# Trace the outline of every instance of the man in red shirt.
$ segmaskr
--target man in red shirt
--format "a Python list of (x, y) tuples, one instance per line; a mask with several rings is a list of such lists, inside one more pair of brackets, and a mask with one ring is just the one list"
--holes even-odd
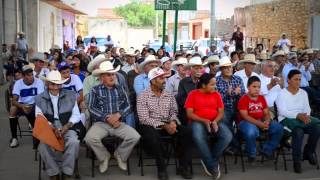
[(241, 117), (241, 121), (239, 125), (240, 130), (241, 134), (245, 141), (246, 147), (246, 151), (248, 158), (248, 162), (252, 164), (255, 160), (256, 154), (256, 139), (259, 135), (263, 131), (267, 133), (269, 137), (267, 142), (264, 143), (261, 153), (263, 155), (268, 159), (273, 159), (273, 150), (278, 147), (283, 134), (283, 129), (282, 125), (274, 121), (271, 121), (269, 112), (267, 104), (265, 98), (261, 95), (259, 95), (261, 84), (260, 79), (255, 76), (251, 76), (248, 81), (248, 93), (240, 98), (238, 105), (238, 107)]

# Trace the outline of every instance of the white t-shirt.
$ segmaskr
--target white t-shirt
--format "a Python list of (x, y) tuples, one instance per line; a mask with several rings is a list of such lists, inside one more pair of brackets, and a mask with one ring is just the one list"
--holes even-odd
[(305, 91), (301, 89), (294, 95), (285, 88), (279, 93), (279, 94), (276, 100), (276, 103), (278, 111), (278, 120), (281, 121), (286, 118), (296, 118), (296, 116), (300, 113), (307, 113), (307, 115), (310, 115), (311, 111), (310, 105), (309, 104), (308, 95)]
[(253, 76), (259, 77), (259, 75), (257, 73), (253, 72), (252, 72), (250, 77), (247, 76), (245, 72), (245, 69), (238, 71), (233, 74), (237, 76), (238, 76), (242, 79), (245, 89), (246, 94), (248, 91), (247, 87), (248, 79)]
[[(269, 91), (267, 86), (270, 84), (271, 80), (272, 79), (268, 77), (263, 75), (264, 74), (260, 74), (260, 77), (259, 77), (261, 81), (261, 88), (260, 92), (265, 98), (267, 102), (269, 108), (274, 106), (274, 103), (282, 89), (281, 88), (279, 84), (278, 84), (270, 89)], [(275, 75), (274, 78), (276, 78)]]
[(13, 89), (12, 94), (19, 97), (18, 100), (19, 103), (26, 104), (34, 104), (35, 102), (35, 96), (42, 93), (44, 90), (44, 85), (42, 81), (37, 78), (34, 78), (34, 82), (30, 85), (26, 85), (23, 80), (24, 79), (21, 79), (15, 82)]
[(77, 94), (77, 96), (79, 96), (79, 92), (83, 90), (83, 84), (81, 80), (78, 76), (74, 74), (70, 74), (70, 79), (71, 79), (69, 83), (68, 84), (64, 84), (61, 86), (65, 89), (71, 90), (76, 92)]
[(39, 74), (38, 73), (38, 77), (35, 76), (37, 75), (35, 71), (33, 71), (33, 73), (36, 78), (44, 77), (48, 76), (46, 75), (51, 71), (47, 68), (42, 68)]

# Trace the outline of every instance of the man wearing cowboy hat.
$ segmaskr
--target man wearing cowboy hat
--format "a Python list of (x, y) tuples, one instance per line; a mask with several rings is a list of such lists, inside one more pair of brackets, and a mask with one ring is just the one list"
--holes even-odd
[(230, 46), (229, 43), (225, 43), (225, 45), (223, 47), (222, 51), (220, 52), (220, 56), (221, 58), (227, 56), (228, 58), (230, 54), (229, 49)]
[(211, 44), (210, 46), (210, 50), (207, 54), (208, 57), (215, 55), (218, 55), (219, 54), (217, 48), (216, 44)]
[(207, 61), (206, 63), (205, 61), (205, 63), (207, 67), (206, 72), (214, 75), (215, 77), (216, 75), (218, 70), (217, 66), (219, 65), (219, 56), (217, 55), (212, 55), (214, 56), (210, 56)]
[[(29, 65), (25, 65), (22, 69), (23, 78), (15, 82), (12, 93), (13, 95), (12, 104), (9, 115), (10, 127), (12, 137), (10, 141), (10, 147), (13, 148), (19, 145), (17, 138), (17, 131), (18, 119), (17, 115), (26, 116), (28, 120), (33, 128), (35, 118), (34, 113), (35, 108), (34, 103), (35, 105), (35, 97), (44, 91), (44, 86), (42, 81), (38, 79), (33, 76), (33, 68)], [(35, 148), (36, 143), (33, 147)]]
[(282, 76), (282, 74), (283, 68), (286, 63), (286, 56), (284, 51), (280, 50), (276, 51), (272, 56), (272, 61), (273, 59), (276, 63), (276, 69), (275, 76)]
[(136, 131), (136, 130), (122, 122), (122, 120), (124, 121), (126, 116), (132, 112), (129, 100), (127, 93), (123, 87), (116, 84), (116, 73), (121, 68), (118, 65), (115, 69), (110, 61), (105, 61), (100, 64), (98, 69), (95, 69), (92, 74), (95, 76), (99, 76), (101, 82), (102, 83), (92, 88), (89, 95), (89, 99), (88, 108), (92, 119), (94, 123), (89, 130), (85, 138), (86, 143), (94, 152), (100, 163), (99, 168), (101, 173), (107, 171), (108, 167), (108, 163), (111, 156), (101, 141), (105, 136), (114, 136), (123, 139), (122, 143), (117, 148), (114, 153), (114, 156), (118, 163), (119, 168), (123, 170), (127, 170), (127, 161), (134, 147), (141, 137)]
[(249, 78), (253, 76), (259, 77), (259, 75), (253, 71), (257, 63), (256, 59), (254, 54), (246, 54), (243, 61), (242, 59), (239, 63), (243, 64), (244, 69), (241, 70), (234, 73), (234, 75), (235, 75), (241, 78), (243, 82), (245, 88), (245, 92), (247, 92), (247, 83)]
[(35, 66), (34, 71), (34, 76), (37, 78), (44, 77), (48, 74), (50, 70), (48, 68), (44, 68), (44, 63), (48, 63), (49, 61), (45, 59), (44, 54), (45, 53), (38, 52), (36, 53), (35, 53), (33, 57), (30, 60), (30, 62), (34, 63)]
[(184, 67), (188, 62), (186, 58), (185, 58), (182, 57), (177, 60), (172, 62), (172, 65), (175, 69), (177, 73), (174, 74), (174, 75), (167, 79), (166, 86), (165, 90), (170, 93), (174, 95), (175, 96), (177, 96), (178, 93), (178, 89), (179, 83), (181, 80), (181, 79), (185, 78), (186, 72)]
[(161, 63), (161, 67), (167, 75), (165, 76), (168, 78), (173, 76), (173, 74), (174, 76), (176, 72), (173, 70), (172, 69), (172, 62), (171, 58), (170, 58), (166, 56), (164, 57), (163, 57), (160, 59)]
[[(62, 84), (66, 82), (69, 79), (62, 79), (61, 74), (57, 71), (54, 70), (48, 73), (47, 77), (43, 78), (46, 84), (47, 89), (46, 87), (45, 91), (37, 96), (35, 101), (36, 103), (35, 114), (40, 114), (45, 116), (49, 123), (52, 127), (56, 136), (64, 139), (65, 147), (62, 157), (62, 164), (61, 168), (62, 178), (65, 180), (69, 179), (73, 174), (75, 165), (75, 161), (78, 157), (79, 151), (79, 142), (78, 138), (77, 133), (74, 128), (74, 125), (80, 122), (80, 114), (76, 99), (76, 93), (72, 91), (68, 90), (62, 88)], [(57, 152), (46, 144), (40, 142), (38, 149), (41, 156), (43, 160), (46, 165), (46, 169), (48, 174), (52, 180), (60, 180), (60, 170), (59, 163), (56, 161), (58, 156)]]
[(128, 73), (128, 72), (134, 69), (136, 59), (136, 55), (133, 48), (131, 48), (128, 50), (129, 51), (125, 53), (125, 65), (121, 68), (127, 75)]
[(181, 80), (178, 87), (177, 101), (179, 110), (179, 118), (182, 124), (183, 125), (187, 125), (187, 120), (185, 108), (184, 109), (185, 102), (189, 93), (190, 92), (195, 89), (199, 79), (202, 74), (203, 66), (204, 65), (200, 57), (196, 56), (196, 57), (191, 58), (188, 64), (185, 65), (186, 68), (190, 68), (191, 73), (190, 77), (186, 77)]
[(23, 32), (19, 32), (18, 35), (17, 41), (16, 39), (17, 48), (19, 55), (23, 57), (25, 61), (27, 61), (26, 57), (27, 58), (28, 49), (28, 45), (27, 41), (25, 37), (25, 33)]
[(163, 146), (160, 140), (161, 133), (162, 134), (173, 136), (177, 141), (178, 148), (182, 150), (179, 154), (179, 166), (180, 175), (185, 179), (191, 179), (192, 175), (190, 171), (191, 157), (191, 143), (192, 133), (189, 128), (182, 126), (177, 116), (177, 107), (176, 100), (173, 95), (164, 90), (165, 86), (165, 79), (166, 73), (161, 68), (157, 67), (149, 71), (148, 76), (151, 86), (139, 96), (137, 100), (137, 108), (139, 119), (141, 125), (140, 128), (144, 144), (147, 152), (150, 152), (156, 160), (156, 163), (158, 171), (158, 176), (159, 180), (168, 180), (166, 157)]
[(288, 38), (287, 40), (287, 34), (286, 33), (282, 33), (281, 35), (281, 39), (277, 42), (277, 46), (281, 48), (282, 49), (286, 47), (287, 48), (291, 46), (291, 42)]
[[(222, 121), (222, 122), (226, 124), (231, 131), (231, 132), (235, 132), (233, 130), (233, 123), (235, 118), (237, 114), (235, 110), (237, 107), (237, 103), (241, 96), (245, 94), (245, 90), (244, 85), (242, 80), (239, 76), (233, 75), (233, 65), (228, 57), (224, 57), (219, 60), (219, 69), (221, 73), (221, 75), (217, 76), (216, 81), (217, 81), (216, 86), (216, 87), (218, 91), (221, 95), (224, 105), (224, 117)], [(233, 154), (236, 150), (238, 144), (235, 138), (234, 137), (231, 143), (231, 148), (228, 148), (228, 152)]]
[(145, 58), (145, 60), (139, 65), (139, 69), (141, 73), (134, 79), (134, 88), (137, 96), (138, 96), (145, 90), (150, 86), (150, 82), (148, 78), (148, 74), (150, 70), (160, 65), (160, 61), (156, 59), (157, 58), (153, 55), (150, 55)]

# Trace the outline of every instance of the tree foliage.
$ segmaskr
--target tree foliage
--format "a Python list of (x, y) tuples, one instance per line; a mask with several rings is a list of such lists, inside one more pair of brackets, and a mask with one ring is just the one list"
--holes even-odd
[(155, 22), (156, 11), (154, 10), (154, 6), (147, 4), (140, 3), (137, 1), (132, 1), (132, 2), (123, 6), (121, 6), (114, 8), (114, 12), (118, 15), (122, 17), (127, 21), (128, 25), (134, 27), (152, 26), (156, 23)]

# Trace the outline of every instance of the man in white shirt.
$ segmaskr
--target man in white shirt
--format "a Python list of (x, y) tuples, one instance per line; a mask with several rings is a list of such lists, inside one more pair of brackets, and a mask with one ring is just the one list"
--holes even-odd
[(270, 114), (272, 120), (275, 116), (275, 114), (274, 105), (275, 101), (283, 87), (284, 83), (283, 78), (279, 78), (274, 76), (275, 70), (275, 62), (270, 59), (269, 59), (262, 61), (262, 72), (259, 77), (261, 82), (261, 88), (260, 92), (265, 98), (266, 99)]
[(236, 72), (235, 71), (234, 75), (240, 77), (242, 80), (245, 88), (245, 92), (248, 92), (247, 85), (248, 79), (253, 76), (255, 76), (259, 77), (259, 75), (258, 74), (254, 72), (255, 67), (257, 63), (254, 54), (247, 54), (246, 56), (245, 54), (244, 60), (240, 60), (239, 63), (243, 64), (244, 69)]
[[(310, 116), (311, 109), (309, 103), (307, 94), (304, 90), (300, 89), (301, 77), (302, 76), (300, 70), (294, 69), (289, 72), (288, 77), (288, 88), (285, 88), (281, 91), (276, 100), (276, 103), (278, 111), (278, 119), (287, 131), (291, 134), (292, 138), (292, 155), (294, 163), (294, 170), (297, 174), (302, 172), (301, 164), (301, 160), (308, 160), (311, 165), (317, 165), (317, 160), (315, 154), (315, 152), (320, 135), (320, 121), (316, 118)], [(303, 152), (303, 157), (302, 155), (301, 148), (303, 144), (304, 136), (305, 133), (309, 135), (308, 139)]]
[[(44, 86), (42, 81), (38, 79), (33, 77), (33, 70), (31, 66), (25, 65), (22, 69), (23, 78), (15, 82), (12, 93), (13, 95), (12, 104), (9, 115), (10, 127), (12, 137), (10, 141), (10, 147), (13, 148), (19, 145), (17, 138), (17, 134), (18, 116), (26, 116), (28, 120), (33, 128), (35, 118), (34, 114), (35, 110), (35, 96), (43, 92), (44, 90)], [(36, 141), (34, 141), (34, 149), (36, 146)]]
[(185, 58), (180, 58), (177, 60), (172, 62), (173, 69), (174, 67), (176, 71), (178, 72), (174, 74), (174, 75), (167, 79), (165, 90), (172, 94), (176, 97), (178, 93), (178, 87), (181, 79), (182, 79), (186, 76), (186, 72), (184, 66), (184, 65), (188, 63), (187, 59)]
[[(74, 171), (75, 162), (78, 156), (79, 152), (79, 142), (77, 132), (74, 125), (80, 122), (80, 114), (76, 99), (76, 93), (72, 91), (66, 90), (62, 88), (62, 84), (69, 79), (62, 80), (61, 75), (58, 71), (51, 71), (46, 78), (43, 79), (46, 81), (46, 89), (44, 92), (37, 96), (35, 101), (36, 103), (35, 113), (36, 115), (40, 114), (46, 117), (49, 123), (52, 127), (55, 134), (57, 138), (63, 138), (65, 143), (64, 150), (62, 156), (61, 170), (62, 172), (62, 179), (67, 180), (73, 175)], [(38, 149), (41, 156), (43, 160), (46, 165), (46, 169), (49, 176), (51, 180), (58, 180), (60, 176), (60, 169), (58, 159), (58, 153), (48, 145), (41, 142)]]
[(281, 38), (278, 42), (277, 45), (279, 47), (287, 53), (288, 53), (289, 47), (291, 46), (291, 42), (288, 38), (287, 40), (287, 35), (286, 33), (282, 33)]

